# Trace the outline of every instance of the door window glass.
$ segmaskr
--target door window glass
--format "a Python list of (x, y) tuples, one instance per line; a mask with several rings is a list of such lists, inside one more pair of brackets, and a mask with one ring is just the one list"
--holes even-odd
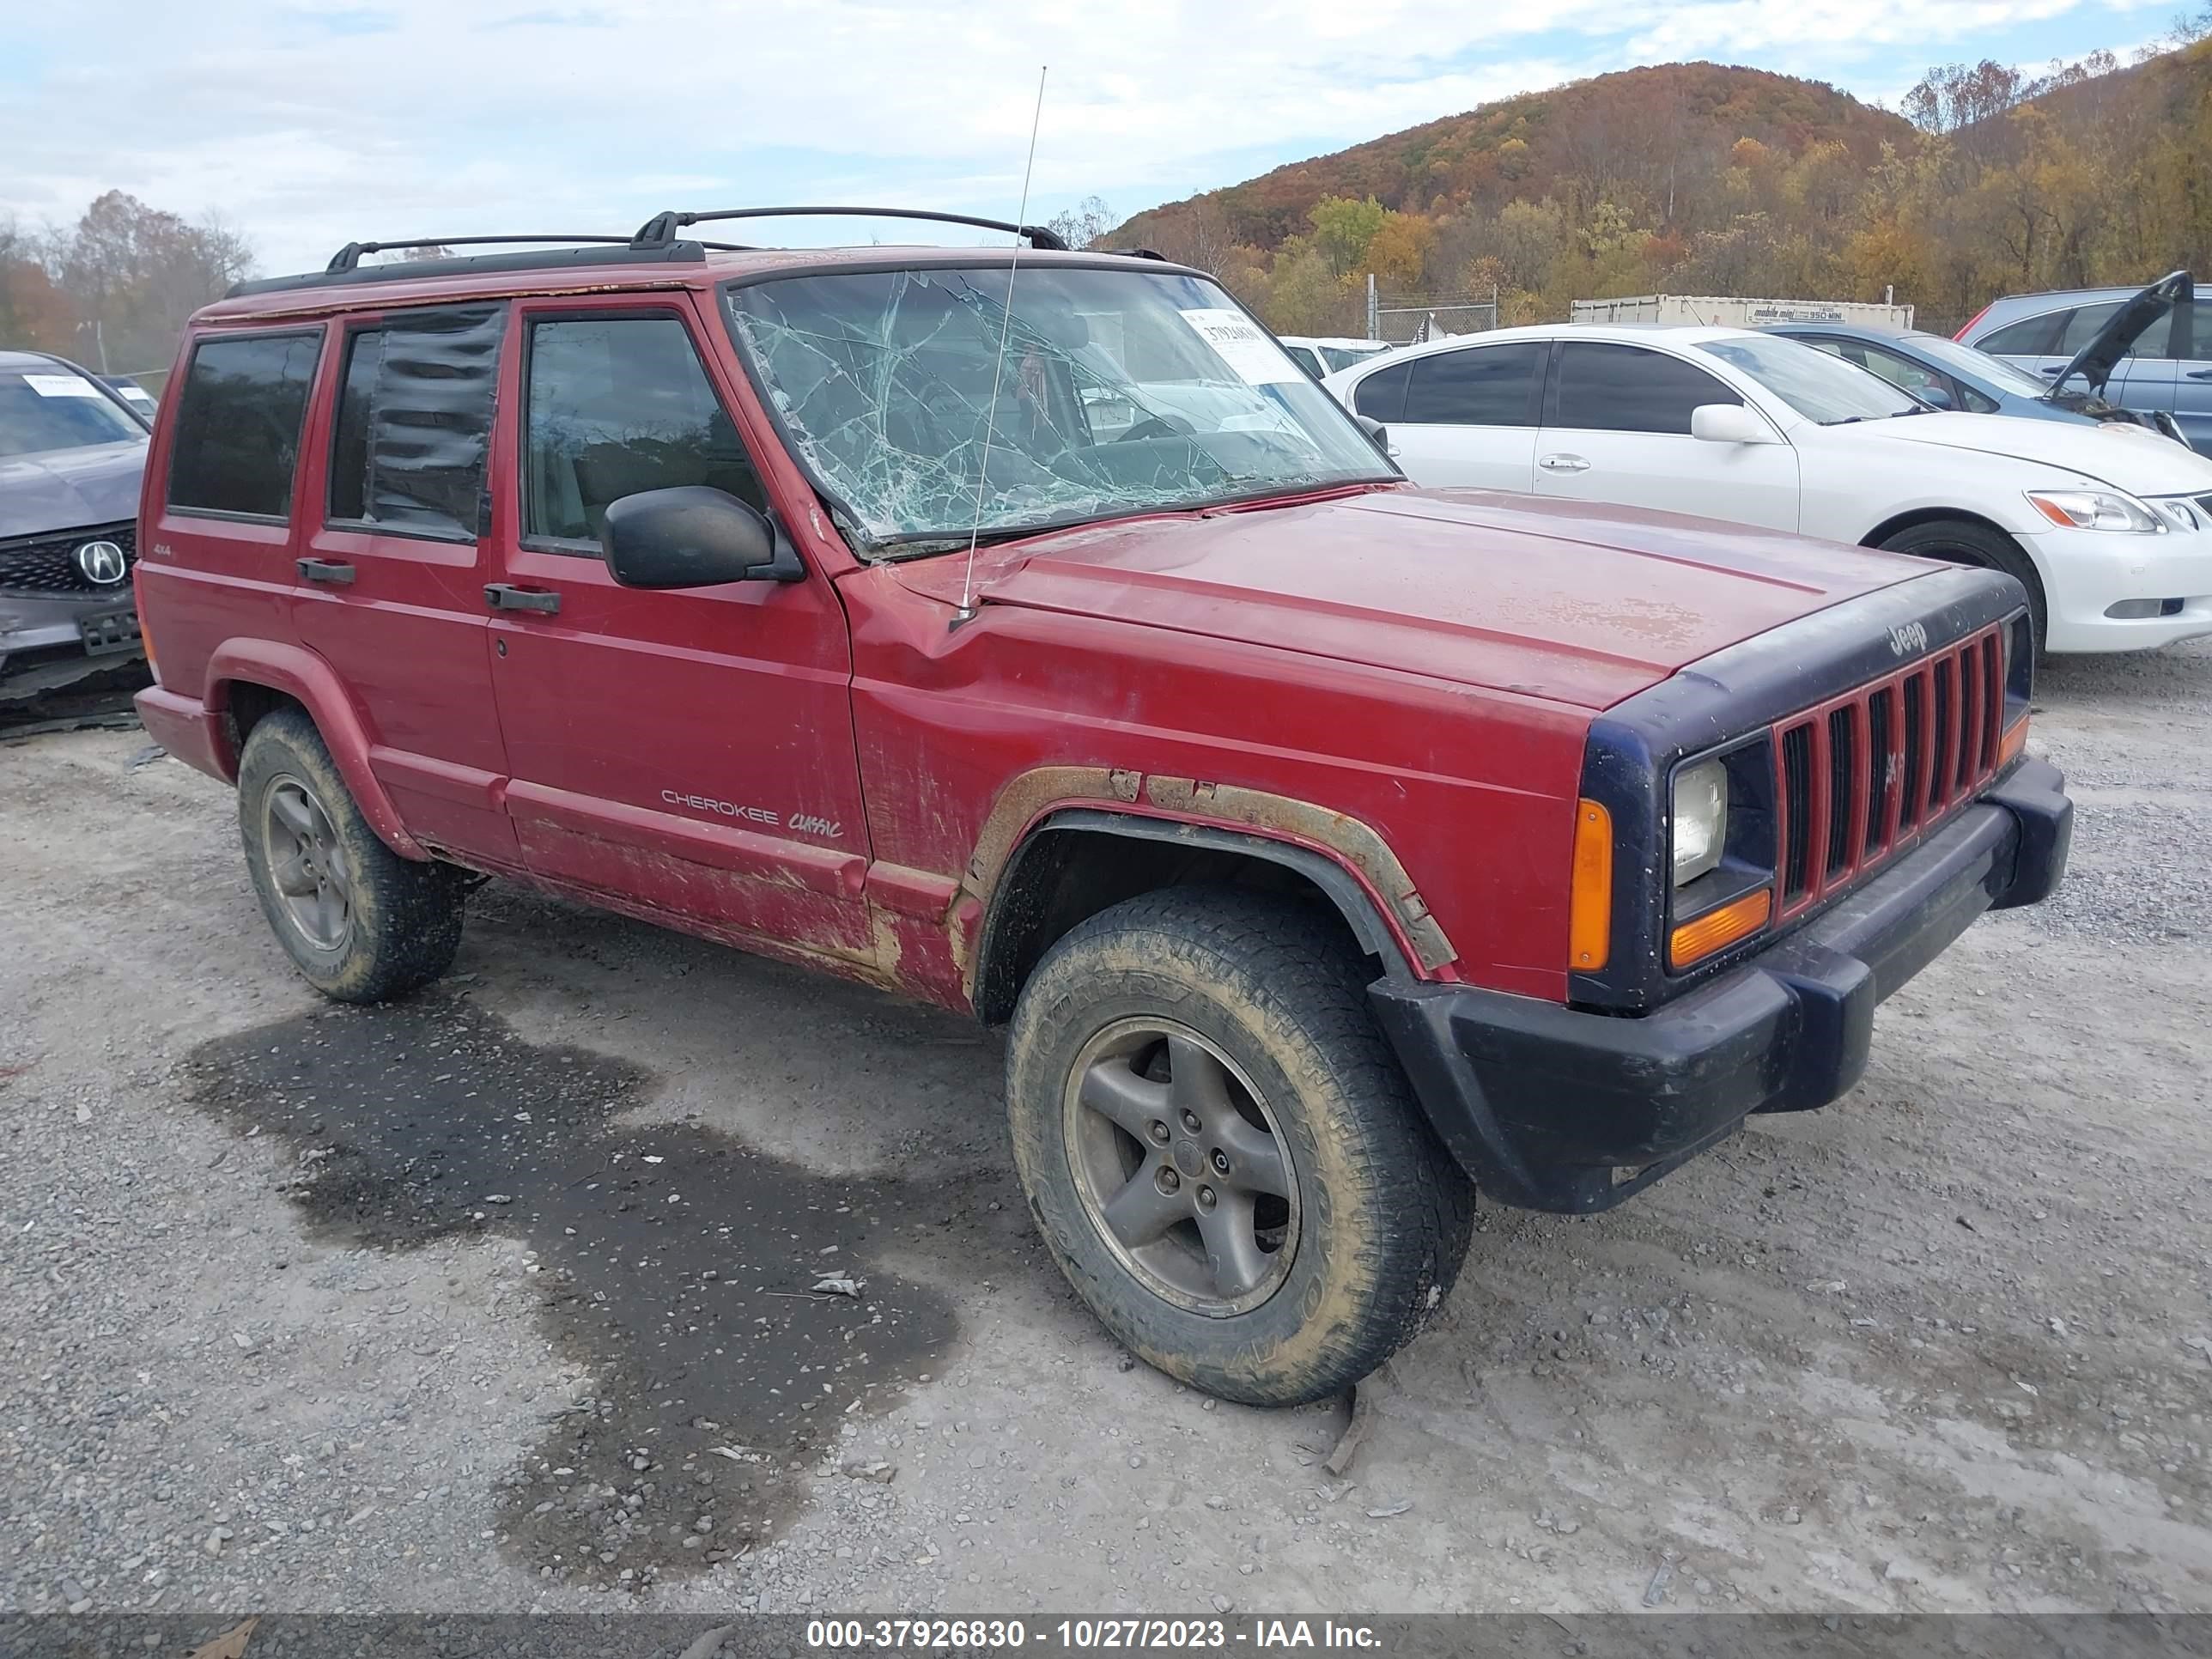
[(1675, 357), (1638, 347), (1601, 343), (1568, 342), (1561, 350), (1555, 426), (1573, 429), (1689, 434), (1692, 410), (1702, 404), (1741, 404), (1742, 398), (1715, 377)]
[[(2072, 313), (2061, 333), (2055, 354), (2070, 357), (2088, 345), (2098, 331), (2108, 323), (2119, 308), (2120, 301), (2110, 301), (2080, 307)], [(2136, 354), (2131, 345), (2124, 355), (2131, 356)]]
[(2187, 323), (2182, 337), (2187, 341), (2190, 358), (2196, 361), (2212, 360), (2212, 301), (2200, 306), (2193, 302), (2184, 309)]
[(1354, 394), (1356, 413), (1389, 424), (1398, 421), (1402, 416), (1413, 363), (1407, 362), (1381, 369), (1359, 381)]
[(1978, 349), (1996, 356), (2033, 356), (2054, 355), (2057, 336), (2074, 313), (2069, 308), (2019, 321), (1999, 329), (1974, 343)]
[(351, 335), (335, 427), (330, 480), (330, 520), (453, 539), (473, 539), (479, 532), (488, 440), (493, 416), (498, 356), (507, 316), (503, 306), (446, 308), (390, 317), (379, 326)]
[(1459, 349), (1420, 357), (1409, 365), (1413, 372), (1401, 418), (1404, 422), (1516, 426), (1534, 425), (1533, 398), (1547, 344), (1528, 342)]
[(685, 326), (673, 317), (636, 317), (548, 320), (533, 325), (531, 334), (525, 446), (525, 535), (535, 538), (598, 543), (608, 504), (629, 495), (668, 487), (701, 484), (720, 489), (764, 512), (765, 496), (733, 423), (715, 395)]
[(179, 397), (167, 498), (173, 507), (282, 520), (289, 514), (302, 422), (322, 339), (318, 332), (203, 340), (195, 349)]

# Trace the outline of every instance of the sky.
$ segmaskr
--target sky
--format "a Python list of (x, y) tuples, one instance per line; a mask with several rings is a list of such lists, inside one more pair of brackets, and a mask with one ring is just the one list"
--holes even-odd
[[(0, 215), (25, 226), (69, 223), (108, 188), (245, 233), (264, 273), (319, 267), (343, 242), (506, 232), (628, 234), (660, 208), (861, 202), (1013, 217), (1018, 206), (1041, 68), (1048, 70), (1029, 201), (1033, 222), (1097, 195), (1122, 215), (1507, 95), (1642, 64), (1706, 58), (1824, 80), (1893, 107), (1929, 64), (1990, 57), (2028, 67), (2155, 40), (2175, 21), (2176, 0), (1524, 0), (1506, 9), (1452, 0), (429, 0), (258, 4), (242, 0), (6, 0), (0, 18)], [(842, 239), (820, 222), (778, 228), (792, 242)]]

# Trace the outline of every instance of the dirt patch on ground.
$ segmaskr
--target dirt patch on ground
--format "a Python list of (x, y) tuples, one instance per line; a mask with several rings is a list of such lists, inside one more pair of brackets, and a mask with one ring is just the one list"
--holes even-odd
[(655, 1087), (642, 1068), (575, 1048), (532, 1044), (465, 997), (431, 994), (402, 1005), (319, 1010), (214, 1040), (193, 1051), (185, 1072), (191, 1100), (250, 1137), (278, 1136), (296, 1162), (281, 1188), (325, 1241), (407, 1250), (454, 1235), (501, 1234), (524, 1245), (524, 1270), (539, 1280), (541, 1317), (570, 1358), (599, 1380), (594, 1392), (558, 1412), (532, 1455), (502, 1484), (501, 1527), (523, 1559), (581, 1579), (635, 1585), (740, 1555), (763, 1540), (800, 1499), (793, 1477), (814, 1467), (847, 1417), (884, 1409), (936, 1367), (958, 1328), (947, 1298), (889, 1269), (877, 1248), (889, 1236), (942, 1249), (956, 1215), (986, 1200), (955, 1188), (822, 1178), (693, 1124), (623, 1127), (617, 1117)]

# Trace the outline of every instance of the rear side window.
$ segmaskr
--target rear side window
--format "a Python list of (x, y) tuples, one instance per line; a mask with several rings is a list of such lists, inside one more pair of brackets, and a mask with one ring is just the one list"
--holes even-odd
[(1354, 405), (1358, 414), (1388, 423), (1401, 419), (1413, 363), (1405, 362), (1381, 369), (1359, 381), (1354, 393)]
[(289, 514), (303, 418), (322, 342), (320, 331), (203, 340), (194, 349), (178, 400), (167, 493), (169, 506), (191, 510), (281, 520)]
[(629, 495), (666, 487), (701, 484), (717, 488), (764, 512), (765, 496), (735, 427), (717, 398), (684, 324), (670, 317), (632, 317), (538, 321), (531, 331), (525, 438), (525, 535), (562, 541), (598, 542), (608, 504)]
[(1743, 399), (1724, 383), (1680, 359), (1641, 348), (1612, 343), (1570, 342), (1564, 346), (1560, 357), (1554, 426), (1573, 429), (1688, 434), (1692, 410), (1705, 404), (1740, 404)]
[(1534, 425), (1534, 396), (1547, 344), (1531, 342), (1455, 350), (1415, 359), (1401, 418), (1404, 422), (1514, 426)]
[(2068, 308), (2011, 324), (1973, 343), (1977, 349), (1995, 356), (2052, 356), (2058, 334), (2075, 313)]
[(474, 539), (480, 532), (487, 447), (493, 415), (499, 351), (506, 322), (505, 307), (495, 305), (444, 308), (387, 316), (379, 325), (350, 334), (333, 442), (328, 512), (330, 521), (443, 539)]

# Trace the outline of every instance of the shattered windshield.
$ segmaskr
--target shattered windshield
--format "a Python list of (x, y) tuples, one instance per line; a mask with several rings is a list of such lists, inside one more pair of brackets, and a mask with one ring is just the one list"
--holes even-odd
[(1150, 510), (1178, 508), (1398, 476), (1334, 400), (1212, 283), (1190, 275), (1045, 265), (1017, 269), (1008, 316), (1009, 270), (1002, 265), (826, 274), (775, 279), (727, 290), (728, 322), (801, 462), (866, 546), (913, 555), (965, 543), (974, 527), (988, 538)]

